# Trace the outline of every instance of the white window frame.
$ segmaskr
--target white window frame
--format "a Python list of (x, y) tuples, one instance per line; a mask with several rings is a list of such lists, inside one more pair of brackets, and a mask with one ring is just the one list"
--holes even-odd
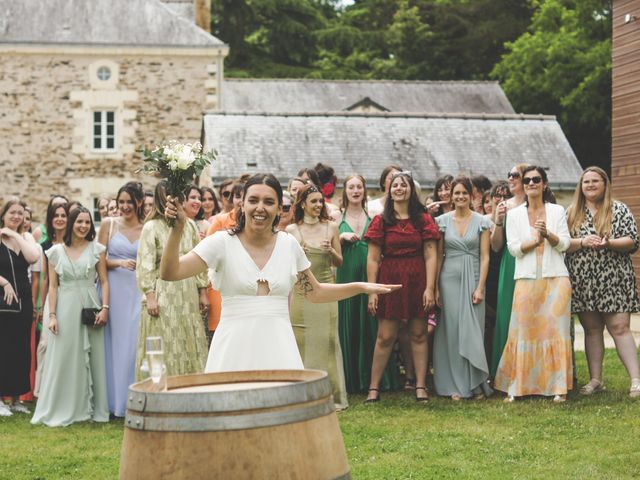
[[(105, 152), (115, 152), (117, 143), (117, 133), (116, 126), (117, 122), (116, 115), (117, 113), (115, 109), (97, 109), (92, 111), (91, 122), (91, 151), (100, 153)], [(108, 128), (111, 124), (113, 131), (112, 135), (108, 135)], [(100, 119), (99, 124), (96, 121), (96, 114), (100, 114)], [(96, 126), (100, 125), (100, 130), (99, 134), (96, 134)], [(111, 122), (108, 121), (108, 114), (112, 114)], [(109, 140), (111, 140), (113, 147), (108, 147)], [(99, 146), (96, 146), (96, 140), (99, 140)]]

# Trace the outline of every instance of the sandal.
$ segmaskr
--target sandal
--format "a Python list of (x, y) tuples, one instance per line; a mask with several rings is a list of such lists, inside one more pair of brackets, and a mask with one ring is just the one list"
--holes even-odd
[(630, 386), (629, 396), (632, 398), (639, 398), (640, 396), (640, 379), (632, 379), (631, 388)]
[(604, 384), (600, 380), (596, 379), (592, 379), (580, 389), (580, 394), (587, 396), (604, 391), (606, 388)]
[(373, 391), (377, 393), (377, 394), (375, 397), (371, 398), (367, 398), (364, 403), (367, 404), (375, 403), (380, 401), (380, 396), (379, 389), (375, 388), (369, 388), (368, 392), (372, 392)]
[(553, 399), (553, 402), (556, 403), (562, 403), (566, 402), (566, 395), (555, 395)]
[[(418, 402), (422, 402), (420, 403), (427, 402), (430, 400), (428, 394), (427, 388), (425, 387), (415, 387), (416, 395), (415, 399), (417, 403)], [(418, 395), (417, 394), (419, 390), (423, 390), (425, 392), (425, 396), (423, 397), (418, 397)]]
[(404, 390), (407, 391), (412, 391), (416, 389), (416, 380), (411, 378), (407, 378), (405, 381)]
[(515, 401), (515, 397), (511, 395), (509, 395), (503, 399), (503, 403), (513, 403)]

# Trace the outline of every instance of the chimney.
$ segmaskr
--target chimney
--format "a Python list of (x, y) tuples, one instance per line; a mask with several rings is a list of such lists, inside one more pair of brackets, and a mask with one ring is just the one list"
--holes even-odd
[(211, 0), (160, 0), (169, 8), (178, 15), (194, 23), (199, 27), (207, 32), (211, 33), (210, 25), (211, 23)]

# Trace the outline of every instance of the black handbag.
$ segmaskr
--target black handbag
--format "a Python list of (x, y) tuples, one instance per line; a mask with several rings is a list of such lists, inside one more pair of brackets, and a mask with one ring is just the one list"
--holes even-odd
[[(0, 296), (0, 313), (20, 313), (22, 305), (19, 296), (17, 302), (7, 303), (4, 299), (4, 294)], [(8, 246), (5, 245), (11, 266), (11, 270), (13, 281), (12, 285), (14, 292), (18, 295), (17, 289), (17, 285), (12, 257), (10, 252)], [(0, 244), (2, 244), (1, 240)], [(9, 280), (6, 281), (10, 282)]]
[(81, 324), (89, 326), (95, 326), (96, 316), (102, 309), (90, 308), (83, 308), (81, 311)]

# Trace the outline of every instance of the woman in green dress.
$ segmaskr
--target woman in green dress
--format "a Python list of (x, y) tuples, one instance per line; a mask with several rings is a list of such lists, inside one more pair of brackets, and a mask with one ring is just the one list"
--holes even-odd
[[(89, 211), (83, 207), (79, 207), (70, 213), (63, 243), (56, 244), (46, 252), (49, 264), (49, 329), (52, 334), (49, 338), (45, 356), (45, 364), (36, 408), (31, 424), (42, 423), (51, 427), (68, 425), (75, 422), (90, 420), (106, 423), (109, 419), (109, 413), (107, 397), (104, 331), (103, 326), (107, 323), (109, 303), (109, 290), (104, 246), (94, 241), (96, 233)], [(81, 324), (81, 312), (83, 308), (95, 308), (99, 310), (92, 326)], [(103, 301), (100, 305), (95, 286), (96, 271), (99, 276)]]
[(512, 209), (524, 203), (526, 199), (522, 182), (522, 173), (529, 164), (518, 164), (512, 168), (508, 175), (508, 187), (513, 197), (499, 204), (494, 216), (496, 220), (491, 236), (491, 247), (494, 252), (503, 251), (500, 267), (498, 283), (498, 291), (496, 315), (495, 330), (491, 357), (490, 378), (494, 378), (507, 340), (515, 285), (514, 275), (515, 271), (515, 259), (505, 247), (507, 242), (506, 233), (507, 212)]
[[(327, 371), (332, 387), (335, 405), (338, 410), (347, 408), (348, 404), (344, 373), (343, 361), (338, 332), (338, 302), (315, 304), (306, 299), (304, 290), (296, 284), (291, 306), (291, 321), (302, 360), (305, 368)], [(286, 231), (294, 236), (301, 245), (311, 264), (311, 271), (319, 282), (328, 283), (335, 283), (331, 266), (342, 266), (342, 257), (338, 226), (329, 220), (323, 195), (314, 185), (306, 185), (299, 190), (296, 198), (294, 216), (294, 223), (288, 226)]]
[[(165, 182), (161, 181), (157, 186), (154, 195), (154, 205), (145, 223), (140, 237), (136, 265), (136, 276), (138, 287), (143, 294), (136, 360), (137, 379), (141, 379), (140, 367), (145, 356), (145, 339), (149, 336), (161, 336), (164, 341), (164, 360), (168, 375), (179, 375), (203, 372), (208, 353), (208, 343), (201, 316), (208, 308), (207, 284), (206, 271), (194, 277), (175, 282), (165, 282), (159, 278), (159, 267), (163, 249), (169, 235), (170, 228), (164, 217), (166, 198)], [(180, 255), (184, 255), (193, 249), (199, 242), (198, 228), (192, 220), (187, 220), (180, 244)]]
[[(366, 391), (370, 383), (371, 366), (377, 334), (377, 319), (368, 313), (368, 295), (359, 295), (339, 302), (339, 335), (343, 358), (346, 385), (348, 393), (358, 393)], [(342, 266), (337, 268), (336, 283), (347, 283), (357, 281), (367, 281), (367, 263), (368, 243), (363, 239), (371, 220), (366, 211), (366, 183), (361, 175), (354, 174), (346, 178), (343, 184), (342, 204), (343, 208), (342, 217), (339, 229), (343, 258)], [(399, 388), (399, 381), (396, 363), (390, 361), (384, 374), (381, 385), (384, 390)]]

